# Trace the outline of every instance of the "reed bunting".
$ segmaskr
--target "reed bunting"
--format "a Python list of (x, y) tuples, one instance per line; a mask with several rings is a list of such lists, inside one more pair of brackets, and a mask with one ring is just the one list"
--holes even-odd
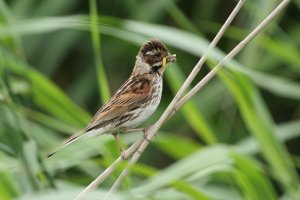
[(78, 140), (93, 136), (102, 135), (106, 133), (109, 133), (113, 135), (120, 149), (122, 158), (125, 156), (124, 151), (119, 142), (117, 135), (119, 133), (132, 131), (143, 130), (145, 137), (145, 129), (135, 129), (153, 114), (157, 108), (161, 100), (163, 83), (162, 77), (168, 63), (176, 61), (176, 55), (171, 55), (165, 45), (157, 39), (152, 39), (144, 44), (141, 48), (138, 53), (132, 73), (129, 78), (112, 97), (109, 101), (100, 108), (86, 128), (73, 135), (54, 151), (48, 155), (48, 158), (62, 148)]

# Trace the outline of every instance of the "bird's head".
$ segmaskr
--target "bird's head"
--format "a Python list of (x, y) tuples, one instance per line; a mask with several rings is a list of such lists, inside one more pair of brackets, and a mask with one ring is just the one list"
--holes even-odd
[(163, 43), (156, 39), (151, 39), (142, 46), (136, 58), (136, 62), (134, 71), (136, 71), (141, 74), (148, 73), (158, 73), (162, 75), (167, 66), (168, 62), (175, 62), (176, 60), (176, 55), (171, 55), (168, 50), (166, 46)]

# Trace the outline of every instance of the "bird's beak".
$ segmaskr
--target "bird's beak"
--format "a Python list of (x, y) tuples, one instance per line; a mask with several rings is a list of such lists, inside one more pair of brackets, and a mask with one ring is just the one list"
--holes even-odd
[(170, 55), (172, 54), (168, 54), (167, 56), (163, 58), (163, 67), (166, 67), (169, 62), (175, 62), (176, 60), (176, 54)]

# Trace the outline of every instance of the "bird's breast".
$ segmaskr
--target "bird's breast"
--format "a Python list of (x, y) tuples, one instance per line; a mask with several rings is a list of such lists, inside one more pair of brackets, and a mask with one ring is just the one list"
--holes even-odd
[(163, 86), (162, 82), (162, 78), (159, 74), (153, 78), (151, 91), (149, 95), (148, 100), (146, 101), (135, 109), (136, 110), (130, 111), (132, 112), (132, 116), (130, 120), (126, 123), (122, 126), (133, 128), (138, 126), (150, 117), (156, 110), (160, 102), (162, 94), (162, 86)]

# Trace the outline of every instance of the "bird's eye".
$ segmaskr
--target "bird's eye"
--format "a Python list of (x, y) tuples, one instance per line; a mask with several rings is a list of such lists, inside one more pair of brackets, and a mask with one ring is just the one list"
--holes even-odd
[(153, 55), (156, 57), (160, 57), (162, 55), (160, 54), (162, 53), (158, 52)]

